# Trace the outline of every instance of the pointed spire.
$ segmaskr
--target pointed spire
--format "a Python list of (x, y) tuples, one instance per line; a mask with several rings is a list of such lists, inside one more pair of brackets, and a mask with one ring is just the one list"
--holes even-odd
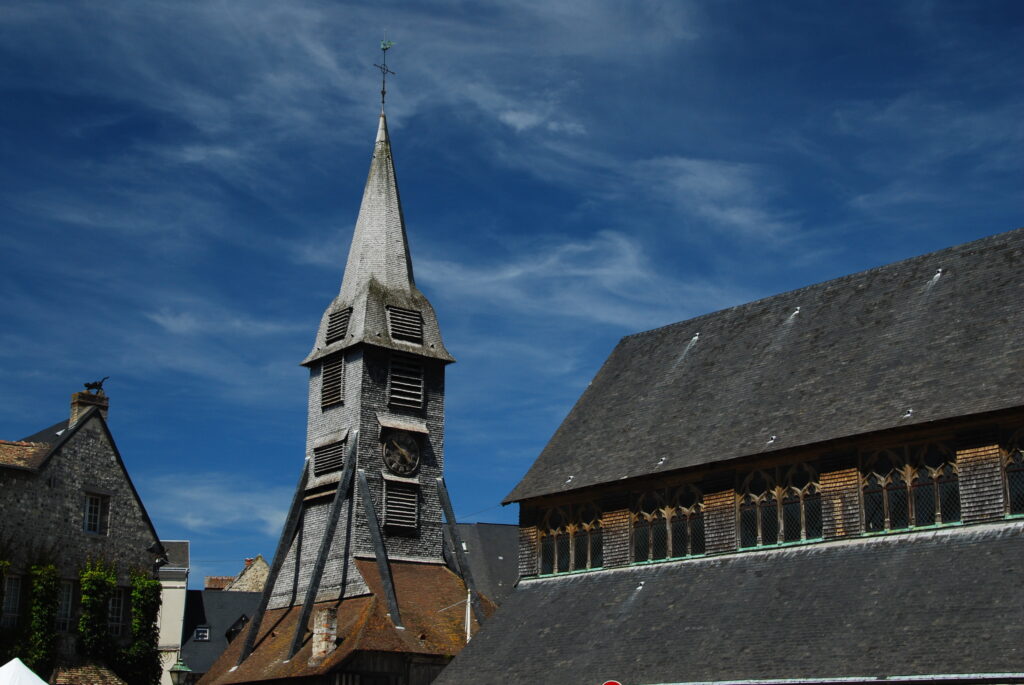
[(415, 284), (404, 221), (391, 151), (386, 116), (381, 113), (375, 147), (340, 291), (341, 299), (351, 301), (374, 280), (387, 291), (411, 292)]
[[(369, 344), (451, 362), (455, 360), (445, 349), (434, 311), (428, 300), (416, 287), (392, 155), (386, 116), (382, 113), (379, 120), (372, 159), (339, 293), (322, 317), (314, 348), (302, 363), (309, 365), (326, 356), (357, 344)], [(422, 342), (413, 342), (401, 337), (392, 338), (388, 311), (394, 308), (405, 310), (405, 315), (422, 319)]]

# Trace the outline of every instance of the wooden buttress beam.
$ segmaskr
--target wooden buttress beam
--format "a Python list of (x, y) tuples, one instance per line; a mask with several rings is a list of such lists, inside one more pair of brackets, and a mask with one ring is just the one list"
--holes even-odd
[(398, 603), (388, 558), (375, 508), (364, 469), (359, 469), (357, 480), (370, 534), (375, 550), (377, 564), (382, 583), (386, 594), (392, 621), (396, 628), (404, 629), (401, 619)]
[[(332, 503), (312, 573), (309, 580), (299, 619), (297, 623), (287, 658), (291, 659), (301, 646), (305, 635), (306, 628), (316, 597), (335, 533), (342, 505), (348, 498), (355, 467), (359, 433), (357, 429), (350, 437), (344, 465)], [(341, 562), (347, 564), (347, 548)], [(341, 590), (343, 596), (344, 586)]]
[(246, 636), (236, 667), (242, 663), (253, 651), (260, 627), (285, 558), (295, 537), (302, 514), (305, 489), (308, 478), (309, 464), (308, 460), (304, 460), (302, 470), (278, 544), (263, 592), (255, 613), (249, 624), (249, 630)]
[(465, 549), (457, 528), (455, 516), (443, 477), (437, 477), (437, 483), (439, 497), (445, 517), (447, 530), (454, 546), (458, 564), (462, 572), (463, 578), (472, 599), (472, 608), (478, 623), (482, 625), (485, 618), (478, 599), (478, 593), (473, 579)]

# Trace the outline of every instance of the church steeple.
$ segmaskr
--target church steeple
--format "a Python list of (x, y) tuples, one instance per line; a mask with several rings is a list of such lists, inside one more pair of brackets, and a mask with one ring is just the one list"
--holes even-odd
[(414, 285), (413, 271), (393, 161), (385, 113), (380, 114), (374, 151), (341, 287), (340, 298), (352, 302), (373, 278), (387, 290), (410, 293)]
[[(454, 361), (444, 346), (433, 308), (416, 286), (392, 154), (386, 116), (382, 111), (380, 116), (373, 154), (339, 294), (325, 312), (313, 350), (302, 363), (307, 366), (326, 356), (361, 343), (414, 353), (448, 362)], [(414, 330), (396, 327), (396, 314), (401, 323), (410, 325)]]

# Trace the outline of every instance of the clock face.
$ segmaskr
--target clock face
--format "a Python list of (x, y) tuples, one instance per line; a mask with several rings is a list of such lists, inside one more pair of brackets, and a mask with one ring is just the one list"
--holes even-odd
[(418, 441), (412, 434), (402, 431), (396, 431), (389, 434), (383, 446), (383, 455), (385, 464), (391, 472), (397, 475), (404, 476), (410, 475), (415, 472), (419, 464), (420, 450)]

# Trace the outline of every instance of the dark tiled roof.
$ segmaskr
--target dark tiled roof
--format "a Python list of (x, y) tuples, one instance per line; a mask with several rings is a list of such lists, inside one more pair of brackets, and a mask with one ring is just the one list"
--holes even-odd
[[(188, 590), (186, 596), (186, 601), (182, 640), (182, 659), (195, 673), (205, 673), (228, 646), (227, 632), (243, 615), (246, 622), (253, 616), (260, 600), (261, 592), (232, 592)], [(209, 628), (209, 641), (195, 641), (195, 629), (201, 625)]]
[(695, 466), (892, 428), (1020, 406), (1024, 395), (1024, 228), (623, 338), (507, 502), (516, 501), (652, 473)]
[(864, 678), (883, 676), (1022, 672), (1024, 647), (1019, 639), (1024, 623), (1016, 590), (1024, 552), (1024, 523), (966, 527), (787, 548), (522, 582), (491, 620), (435, 681), (436, 685), (500, 682), (547, 683), (599, 683), (614, 679), (630, 683), (675, 683), (738, 680)]
[[(512, 590), (518, 578), (518, 526), (504, 524), (482, 523), (458, 524), (460, 536), (466, 545), (466, 552), (472, 574), (478, 591), (499, 605)], [(445, 545), (446, 557), (448, 547)]]
[(127, 685), (126, 682), (109, 669), (100, 665), (91, 664), (87, 665), (58, 667), (49, 681), (54, 685)]
[[(311, 646), (309, 638), (295, 656), (285, 662), (301, 607), (271, 610), (265, 615), (254, 652), (235, 670), (229, 670), (235, 665), (244, 641), (244, 634), (235, 639), (200, 682), (204, 685), (251, 682), (323, 674), (337, 669), (357, 651), (394, 652), (430, 655), (455, 655), (464, 645), (464, 614), (457, 605), (465, 599), (465, 587), (457, 576), (443, 565), (402, 562), (390, 563), (405, 630), (396, 630), (390, 619), (375, 561), (359, 559), (355, 564), (373, 594), (344, 600), (338, 609), (337, 622), (338, 647), (320, 664), (310, 665)], [(316, 609), (338, 606), (334, 601), (316, 604)], [(493, 604), (485, 603), (486, 611), (493, 611)]]
[(23, 438), (22, 441), (29, 442), (41, 442), (54, 444), (62, 437), (63, 433), (67, 429), (70, 419), (66, 419), (27, 437)]
[(51, 445), (44, 443), (39, 443), (22, 441), (16, 442), (0, 441), (0, 467), (12, 467), (24, 469), (35, 470), (42, 464), (50, 450)]
[(186, 540), (182, 541), (176, 540), (160, 540), (166, 553), (169, 567), (176, 568), (188, 568), (190, 561), (190, 543)]

